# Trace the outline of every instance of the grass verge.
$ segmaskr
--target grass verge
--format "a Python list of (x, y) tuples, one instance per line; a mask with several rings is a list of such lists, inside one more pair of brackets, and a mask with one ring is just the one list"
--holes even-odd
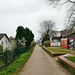
[(69, 53), (69, 51), (66, 51), (64, 50), (60, 47), (47, 47), (48, 49), (56, 53)]
[(69, 50), (70, 49), (66, 49), (59, 47), (48, 47), (46, 48), (56, 53), (69, 53), (73, 55), (75, 55), (75, 51)]
[(3, 68), (0, 72), (0, 75), (17, 75), (19, 70), (21, 69), (28, 60), (32, 53), (34, 49), (34, 47), (32, 48), (27, 52), (21, 55), (18, 59), (13, 62), (7, 67)]
[(69, 68), (66, 64), (66, 67), (62, 62), (58, 61), (57, 61), (64, 69), (68, 70), (68, 73), (69, 71), (71, 75), (75, 75), (75, 70)]
[(43, 47), (43, 45), (38, 45), (41, 47)]
[(66, 57), (67, 59), (75, 63), (75, 56), (71, 57)]

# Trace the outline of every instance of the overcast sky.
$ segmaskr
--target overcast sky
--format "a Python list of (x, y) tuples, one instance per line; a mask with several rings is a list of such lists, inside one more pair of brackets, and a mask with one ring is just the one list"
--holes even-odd
[(38, 31), (40, 23), (41, 22), (44, 20), (54, 20), (56, 24), (56, 28), (59, 30), (61, 30), (63, 28), (64, 24), (64, 19), (66, 15), (66, 8), (64, 7), (63, 6), (59, 12), (59, 9), (55, 8), (52, 8), (54, 7), (49, 5), (44, 1), (46, 0), (0, 0), (0, 33), (5, 33), (9, 36), (13, 36), (15, 37), (17, 27), (21, 25), (24, 27), (29, 27), (27, 28), (31, 29), (35, 36), (36, 41), (37, 40), (39, 36), (38, 33)]

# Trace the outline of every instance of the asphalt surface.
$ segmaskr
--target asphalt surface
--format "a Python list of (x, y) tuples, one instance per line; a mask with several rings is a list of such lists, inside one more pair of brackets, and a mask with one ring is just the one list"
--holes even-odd
[(65, 68), (64, 70), (60, 67), (59, 63), (58, 65), (54, 58), (48, 55), (42, 48), (37, 45), (36, 46), (33, 52), (33, 53), (30, 58), (28, 62), (24, 65), (24, 67), (20, 70), (19, 75), (71, 75), (69, 73), (65, 71)]

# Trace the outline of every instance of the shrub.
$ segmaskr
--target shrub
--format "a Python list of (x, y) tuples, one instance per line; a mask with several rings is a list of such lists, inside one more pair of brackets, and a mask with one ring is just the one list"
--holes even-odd
[(30, 47), (32, 47), (36, 45), (37, 44), (33, 41), (35, 40), (33, 40), (30, 45)]
[(50, 46), (50, 41), (45, 41), (44, 44), (47, 48), (48, 47)]
[(1, 44), (0, 47), (0, 52), (3, 52), (3, 48)]

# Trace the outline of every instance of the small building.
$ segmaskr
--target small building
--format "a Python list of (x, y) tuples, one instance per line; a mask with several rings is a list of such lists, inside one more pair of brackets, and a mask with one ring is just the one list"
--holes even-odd
[(66, 49), (74, 47), (74, 44), (75, 38), (63, 38), (65, 39), (61, 39), (61, 48), (68, 48)]
[(7, 35), (3, 33), (4, 34), (0, 34), (0, 46), (1, 44), (3, 48), (3, 52), (6, 50), (11, 50), (12, 48), (11, 49), (11, 44)]
[(61, 39), (61, 48), (70, 48), (75, 47), (75, 32), (73, 33), (72, 33), (63, 37), (63, 39)]

